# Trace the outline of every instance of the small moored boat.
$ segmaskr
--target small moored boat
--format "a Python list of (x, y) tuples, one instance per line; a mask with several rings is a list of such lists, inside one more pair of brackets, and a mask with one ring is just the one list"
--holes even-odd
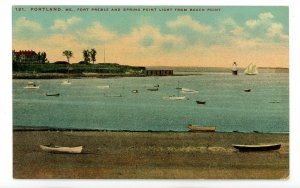
[(196, 103), (199, 104), (206, 104), (206, 101), (197, 100)]
[(166, 99), (173, 100), (184, 100), (187, 98), (184, 96), (178, 96), (172, 95), (174, 96), (170, 96)]
[(251, 92), (251, 89), (244, 89), (244, 92)]
[(245, 145), (233, 144), (232, 146), (240, 151), (267, 151), (276, 150), (280, 149), (281, 145), (282, 144), (267, 144), (251, 145)]
[(26, 86), (23, 88), (30, 89), (37, 89), (40, 87), (36, 85), (35, 82), (28, 82)]
[(268, 103), (280, 103), (280, 101), (271, 101)]
[(46, 96), (60, 96), (60, 94), (58, 93), (46, 93)]
[[(178, 90), (180, 89), (177, 89), (177, 97), (176, 95), (172, 95), (166, 98), (169, 100), (184, 100), (187, 98), (184, 96), (180, 96), (179, 94), (180, 90), (182, 89)], [(179, 88), (179, 82), (178, 80), (178, 84), (177, 88)]]
[(40, 148), (44, 151), (52, 153), (72, 153), (76, 154), (77, 153), (81, 153), (83, 148), (83, 146), (71, 147), (60, 146), (48, 145), (40, 145)]
[(120, 94), (105, 94), (106, 97), (122, 97), (122, 95)]
[(138, 93), (138, 90), (133, 90), (130, 92), (134, 93)]
[(70, 80), (65, 80), (60, 84), (65, 85), (71, 85), (71, 84)]
[(158, 91), (158, 90), (157, 86), (156, 88), (149, 88), (146, 90), (151, 91)]
[(103, 85), (101, 86), (97, 86), (97, 88), (102, 89), (109, 89), (111, 87), (108, 85)]
[(205, 126), (201, 126), (189, 124), (187, 127), (191, 130), (189, 131), (206, 132), (215, 132), (216, 128), (215, 126), (208, 126), (210, 127)]
[(179, 92), (189, 94), (200, 93), (196, 90), (185, 88), (181, 88), (181, 91)]

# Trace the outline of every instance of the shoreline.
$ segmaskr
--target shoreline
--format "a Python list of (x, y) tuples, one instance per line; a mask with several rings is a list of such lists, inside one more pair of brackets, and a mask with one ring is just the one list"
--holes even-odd
[[(37, 74), (29, 73), (13, 73), (13, 79), (68, 79), (68, 75), (67, 74), (57, 73), (35, 73)], [(149, 76), (133, 74), (71, 74), (70, 77), (70, 79), (76, 79), (95, 78), (114, 78), (133, 77), (156, 77), (154, 76)], [(167, 75), (170, 76), (200, 76), (203, 74), (175, 74), (173, 75)], [(168, 77), (166, 76), (157, 76), (160, 77)]]
[[(165, 131), (145, 130), (118, 130), (98, 129), (91, 129), (71, 128), (65, 128), (45, 127), (39, 127), (21, 126), (14, 126), (13, 129), (14, 132), (23, 131), (62, 131), (81, 132), (126, 132), (149, 133), (169, 133), (167, 132), (176, 133), (187, 133), (185, 132), (194, 133), (198, 133), (202, 131), (190, 131), (192, 130), (180, 131), (171, 130)], [(250, 132), (242, 131), (215, 131), (212, 133), (232, 133), (253, 134), (287, 134), (288, 136), (289, 132), (264, 132), (254, 131)]]
[[(170, 132), (132, 132), (90, 131), (13, 131), (13, 177), (17, 179), (70, 179), (68, 178), (77, 179), (286, 179), (289, 175), (289, 134), (281, 134), (232, 133)], [(282, 144), (280, 150), (263, 152), (240, 152), (233, 148), (232, 144), (267, 143), (276, 143)], [(42, 151), (38, 145), (46, 145), (50, 143), (62, 146), (75, 146), (84, 145), (83, 154), (53, 154)]]

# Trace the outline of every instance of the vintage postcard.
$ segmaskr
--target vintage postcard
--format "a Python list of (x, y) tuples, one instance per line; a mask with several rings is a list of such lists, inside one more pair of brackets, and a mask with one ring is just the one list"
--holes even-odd
[(289, 6), (95, 6), (53, 6), (18, 5), (12, 7), (13, 127), (13, 178), (18, 179), (288, 179), (289, 173)]

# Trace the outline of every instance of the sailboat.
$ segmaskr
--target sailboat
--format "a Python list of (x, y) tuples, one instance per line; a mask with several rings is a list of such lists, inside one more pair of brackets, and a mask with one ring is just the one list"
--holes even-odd
[(70, 67), (68, 67), (68, 80), (64, 80), (62, 84), (65, 85), (70, 85), (71, 84), (70, 79)]
[(187, 98), (184, 96), (179, 96), (179, 91), (181, 90), (177, 89), (181, 87), (179, 87), (179, 82), (178, 80), (178, 84), (177, 88), (176, 87), (178, 94), (177, 92), (177, 96), (175, 95), (169, 96), (168, 99), (171, 100), (184, 100)]
[(258, 74), (258, 72), (257, 68), (255, 64), (250, 63), (247, 67), (244, 72), (244, 74), (249, 75), (254, 75)]

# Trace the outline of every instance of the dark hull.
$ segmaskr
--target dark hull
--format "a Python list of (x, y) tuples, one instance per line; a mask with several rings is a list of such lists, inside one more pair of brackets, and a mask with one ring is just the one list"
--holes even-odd
[(238, 75), (238, 71), (237, 70), (233, 71), (235, 70), (232, 70), (232, 75)]
[(149, 91), (158, 91), (158, 88), (154, 88), (152, 89), (146, 89)]
[(247, 92), (251, 92), (251, 89), (246, 89), (243, 91)]
[(196, 101), (197, 104), (206, 104), (206, 102), (204, 101)]
[(46, 94), (46, 96), (59, 96), (61, 94), (58, 93), (56, 94)]
[(262, 146), (246, 145), (233, 145), (234, 148), (238, 149), (238, 150), (243, 152), (254, 151), (269, 151), (276, 150), (280, 149), (281, 145), (282, 144), (276, 144), (274, 145), (268, 145)]

